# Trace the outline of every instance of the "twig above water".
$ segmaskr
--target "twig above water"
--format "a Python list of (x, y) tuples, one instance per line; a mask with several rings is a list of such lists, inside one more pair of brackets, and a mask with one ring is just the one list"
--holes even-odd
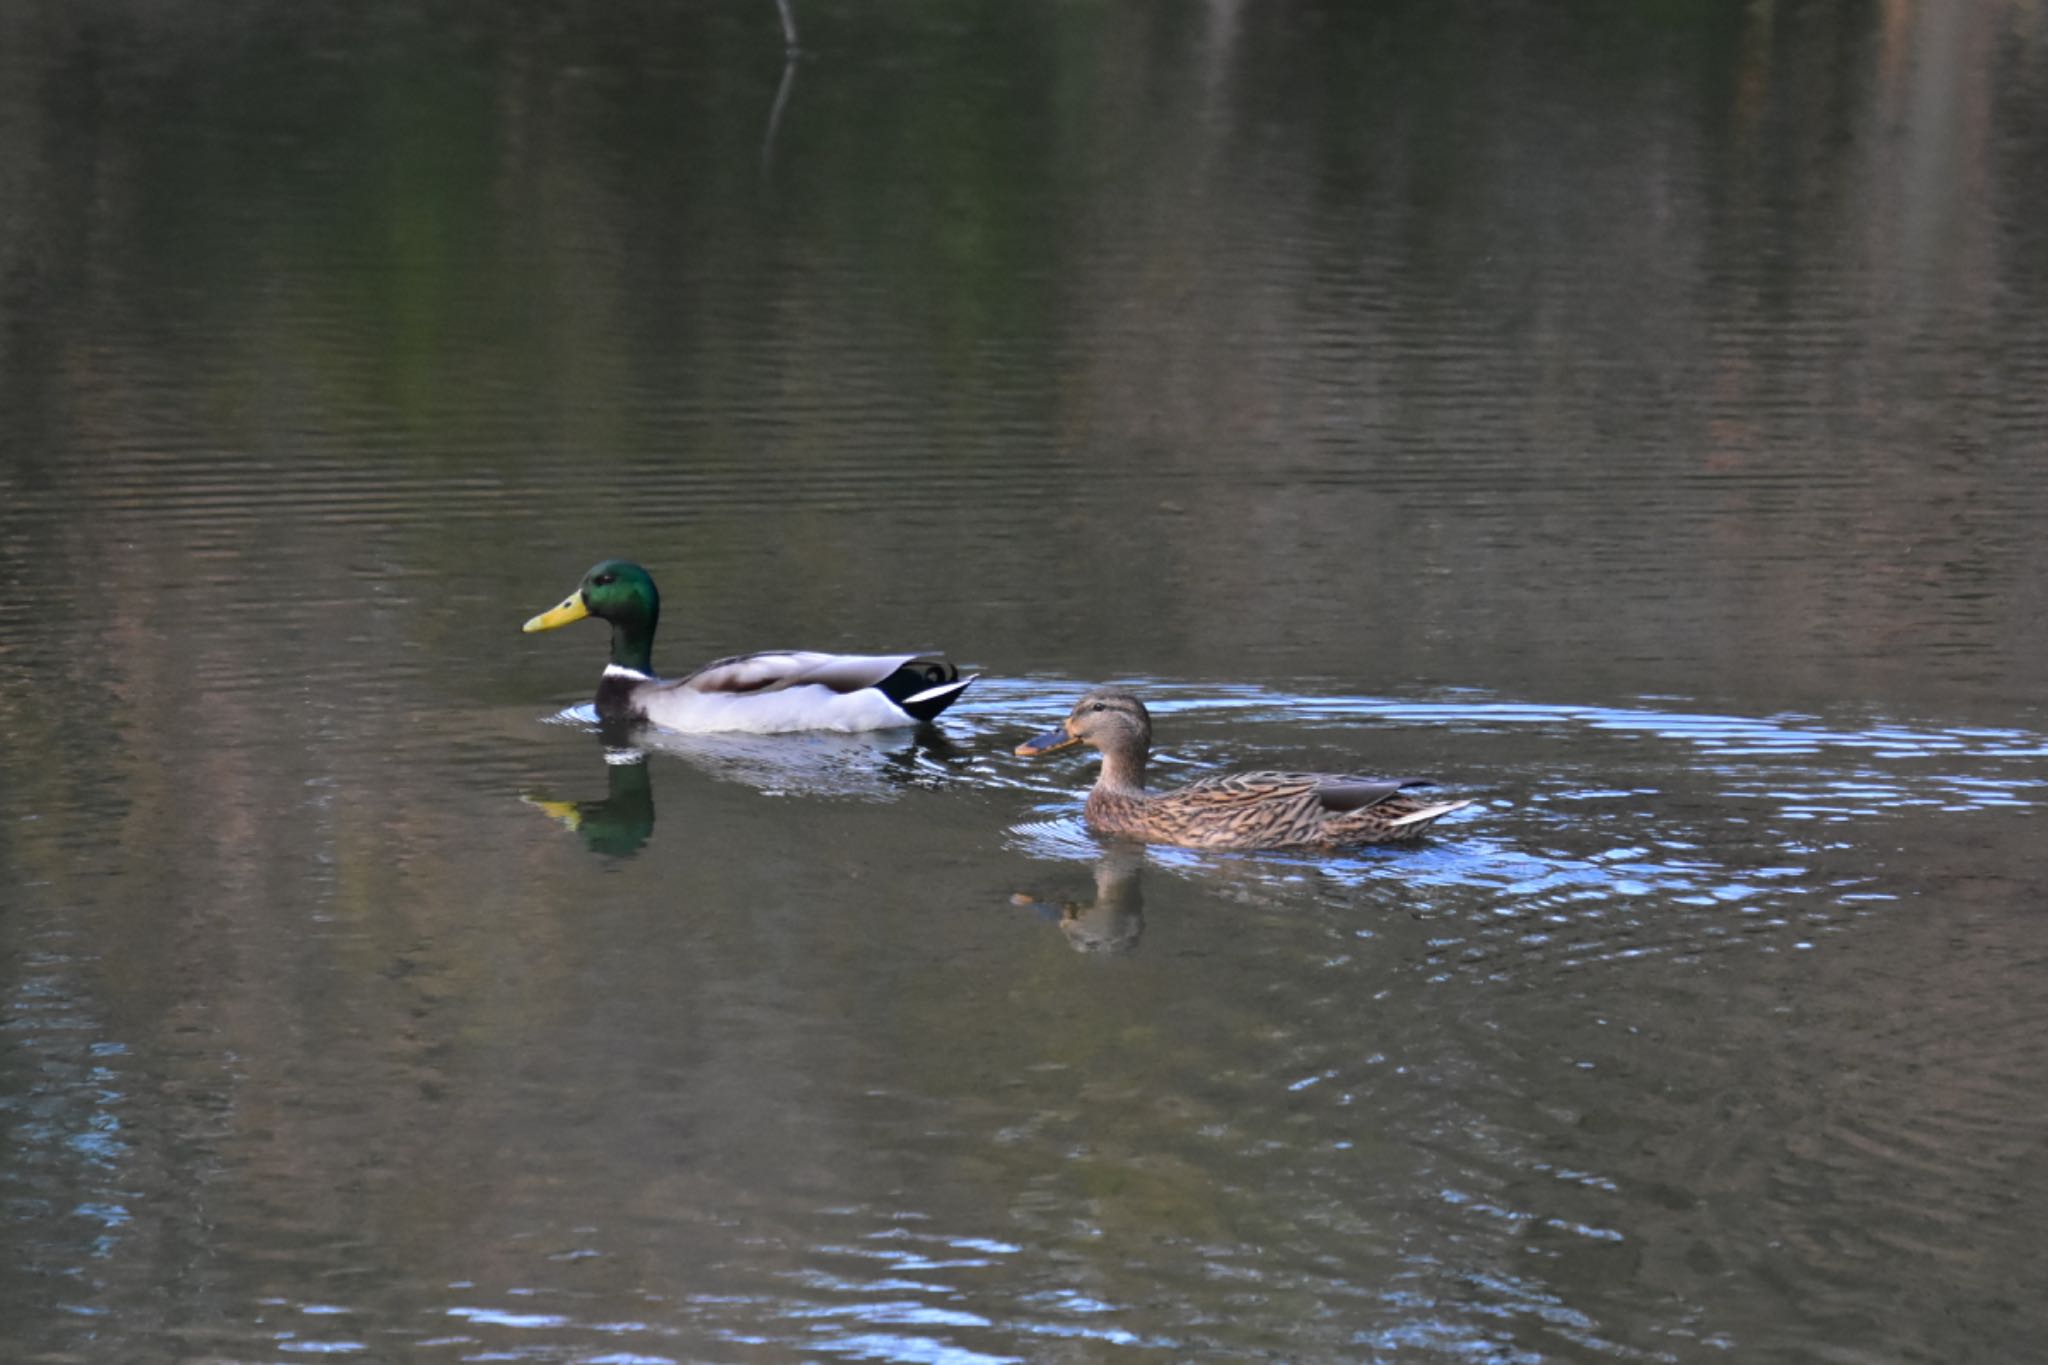
[[(773, 103), (762, 143), (760, 173), (764, 186), (769, 179), (772, 168), (774, 146), (779, 126), (793, 86), (797, 63), (796, 48), (792, 45), (787, 55), (776, 97)], [(788, 0), (777, 0), (787, 14)]]

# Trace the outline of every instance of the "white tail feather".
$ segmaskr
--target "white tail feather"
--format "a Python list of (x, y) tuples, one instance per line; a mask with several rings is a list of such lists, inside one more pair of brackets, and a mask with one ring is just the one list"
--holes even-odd
[(1389, 827), (1396, 828), (1419, 823), (1425, 823), (1473, 804), (1472, 800), (1459, 800), (1451, 802), (1428, 806), (1407, 815), (1399, 817), (1389, 822)]
[(905, 707), (959, 692), (977, 679), (979, 675), (969, 675), (954, 682), (939, 685), (917, 693), (906, 699), (903, 704)]

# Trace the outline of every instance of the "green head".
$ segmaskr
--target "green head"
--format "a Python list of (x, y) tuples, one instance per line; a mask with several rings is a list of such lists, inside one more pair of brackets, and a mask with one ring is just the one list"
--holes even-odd
[(610, 622), (613, 631), (611, 663), (651, 675), (651, 646), (660, 611), (659, 593), (649, 573), (639, 565), (625, 560), (607, 560), (592, 566), (575, 591), (558, 606), (527, 621), (522, 629), (529, 633), (553, 629), (591, 615)]

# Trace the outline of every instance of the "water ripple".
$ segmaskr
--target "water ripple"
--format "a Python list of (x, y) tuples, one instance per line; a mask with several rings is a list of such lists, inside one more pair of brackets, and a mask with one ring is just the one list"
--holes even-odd
[[(1209, 687), (1152, 679), (1142, 685), (1167, 749), (1167, 780), (1223, 767), (1323, 765), (1372, 771), (1346, 759), (1361, 750), (1431, 753), (1464, 780), (1444, 788), (1478, 803), (1441, 823), (1423, 844), (1331, 854), (1224, 854), (1154, 847), (1150, 862), (1234, 896), (1260, 897), (1301, 885), (1396, 892), (1409, 915), (1444, 922), (1428, 961), (1439, 971), (1496, 970), (1501, 961), (1551, 957), (1562, 965), (1701, 954), (1744, 943), (1799, 950), (1895, 897), (1882, 855), (1869, 847), (1869, 828), (1937, 813), (1947, 820), (2037, 808), (2045, 785), (2032, 758), (2048, 750), (2041, 735), (2023, 730), (1918, 724), (1885, 717), (1850, 726), (1807, 714), (1752, 717), (1649, 705), (1627, 708), (1549, 705), (1468, 694), (1400, 699), (1294, 693), (1256, 687)], [(998, 764), (988, 779), (1038, 796), (1032, 814), (1010, 827), (1011, 844), (1029, 857), (1060, 862), (1095, 861), (1105, 848), (1081, 823), (1078, 807), (1092, 764)], [(986, 688), (965, 718), (984, 734), (1029, 732), (1061, 713), (1078, 686), (1037, 680)], [(1522, 734), (1512, 766), (1488, 769), (1485, 740), (1510, 729)], [(1548, 739), (1561, 762), (1533, 757)]]

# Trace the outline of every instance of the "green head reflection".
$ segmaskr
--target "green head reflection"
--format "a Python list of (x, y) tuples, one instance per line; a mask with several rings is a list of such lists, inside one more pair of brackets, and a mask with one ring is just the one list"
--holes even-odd
[(654, 828), (655, 814), (647, 756), (639, 751), (607, 756), (607, 794), (600, 800), (560, 801), (528, 796), (523, 799), (579, 834), (591, 852), (623, 859), (634, 855), (646, 844)]

